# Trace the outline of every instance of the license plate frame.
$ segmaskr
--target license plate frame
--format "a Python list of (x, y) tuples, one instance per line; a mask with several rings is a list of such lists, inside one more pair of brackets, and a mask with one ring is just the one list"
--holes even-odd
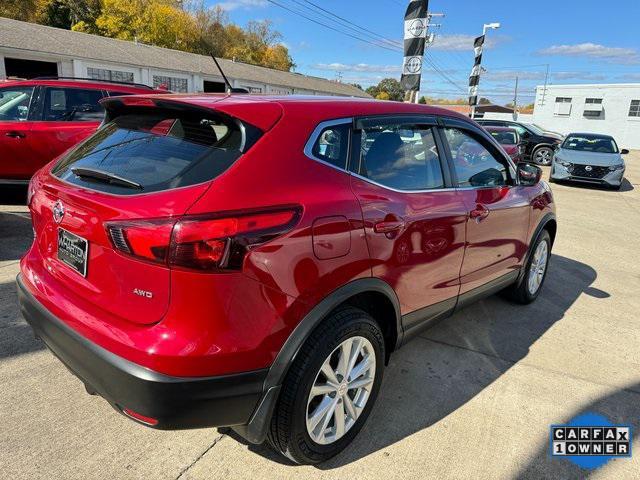
[(58, 232), (57, 236), (58, 240), (57, 259), (82, 276), (86, 278), (87, 272), (89, 249), (89, 242), (88, 240), (58, 226)]

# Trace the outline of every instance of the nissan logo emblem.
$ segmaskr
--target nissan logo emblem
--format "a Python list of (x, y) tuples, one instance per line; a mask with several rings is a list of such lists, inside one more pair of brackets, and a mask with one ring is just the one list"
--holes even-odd
[(585, 170), (590, 172), (591, 170), (592, 172), (592, 166), (587, 166), (586, 165)]
[(63, 205), (61, 201), (59, 200), (54, 203), (52, 211), (54, 221), (59, 224), (62, 220), (65, 214), (65, 210)]

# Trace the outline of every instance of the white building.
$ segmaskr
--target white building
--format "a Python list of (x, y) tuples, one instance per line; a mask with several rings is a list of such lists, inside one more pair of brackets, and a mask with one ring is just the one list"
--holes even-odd
[[(225, 92), (223, 80), (212, 59), (206, 56), (50, 27), (0, 17), (0, 78), (13, 77), (31, 78), (39, 76), (61, 76), (141, 83), (153, 86), (165, 85), (174, 92)], [(251, 93), (276, 94), (336, 95), (341, 96), (368, 97), (366, 93), (352, 85), (340, 83), (321, 78), (276, 70), (223, 59), (218, 60), (233, 86), (247, 88)]]
[(630, 84), (555, 85), (537, 86), (536, 97), (532, 121), (546, 129), (564, 134), (575, 132), (608, 134), (615, 138), (620, 148), (640, 149), (640, 83)]

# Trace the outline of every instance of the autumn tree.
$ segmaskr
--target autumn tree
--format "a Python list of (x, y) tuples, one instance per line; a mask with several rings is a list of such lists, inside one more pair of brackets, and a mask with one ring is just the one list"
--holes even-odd
[(405, 91), (399, 81), (392, 78), (386, 78), (381, 80), (377, 86), (372, 86), (366, 89), (366, 93), (377, 99), (383, 100), (402, 101), (404, 100)]
[(238, 61), (286, 71), (290, 71), (295, 65), (286, 46), (281, 43), (281, 36), (270, 21), (250, 21), (245, 29), (230, 22), (226, 13), (219, 5), (209, 7), (204, 0), (0, 0), (0, 15), (15, 19), (40, 23), (46, 25), (126, 40), (135, 40), (151, 45), (226, 58), (234, 58)]

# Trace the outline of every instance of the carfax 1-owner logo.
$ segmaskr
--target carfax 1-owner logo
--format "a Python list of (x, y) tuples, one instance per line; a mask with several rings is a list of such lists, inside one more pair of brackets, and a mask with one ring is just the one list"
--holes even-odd
[(567, 425), (552, 425), (550, 431), (550, 455), (557, 459), (566, 459), (583, 468), (594, 469), (603, 465), (612, 459), (623, 457), (631, 457), (631, 446), (632, 430), (630, 425), (616, 425), (600, 414), (587, 413), (574, 418)]

